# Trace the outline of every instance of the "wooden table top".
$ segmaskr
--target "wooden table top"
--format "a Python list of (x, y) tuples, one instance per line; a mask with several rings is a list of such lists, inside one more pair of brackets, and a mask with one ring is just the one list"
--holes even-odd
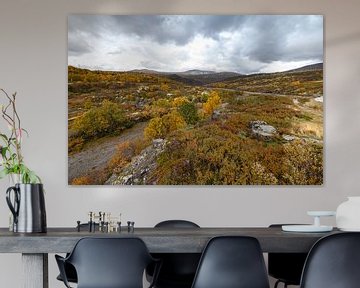
[(244, 228), (240, 227), (218, 228), (135, 228), (133, 232), (128, 232), (126, 227), (120, 232), (103, 233), (98, 231), (94, 232), (82, 231), (78, 233), (76, 228), (48, 228), (48, 233), (30, 233), (24, 234), (9, 232), (7, 228), (0, 228), (0, 253), (61, 253), (70, 252), (78, 240), (83, 237), (139, 237), (145, 242), (150, 252), (155, 253), (201, 253), (208, 240), (213, 237), (224, 235), (236, 235), (251, 236), (258, 239), (262, 248), (263, 252), (308, 252), (314, 243), (322, 237), (330, 234), (339, 233), (336, 229), (329, 233), (305, 233), (283, 232), (280, 227), (272, 228)]

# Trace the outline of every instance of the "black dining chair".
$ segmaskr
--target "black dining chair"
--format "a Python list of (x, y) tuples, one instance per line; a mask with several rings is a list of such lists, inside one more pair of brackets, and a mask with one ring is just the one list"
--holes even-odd
[(252, 237), (244, 236), (219, 236), (211, 239), (205, 248), (200, 261), (195, 277), (192, 288), (269, 288), (267, 273), (261, 248), (257, 239)]
[[(155, 288), (190, 288), (192, 284), (196, 271), (201, 255), (200, 253), (157, 253), (152, 255), (158, 259), (161, 259), (162, 263), (162, 266), (155, 284)], [(161, 229), (168, 228), (172, 229), (181, 228), (191, 228), (195, 229), (200, 228), (197, 224), (190, 221), (184, 220), (167, 220), (158, 223), (155, 226), (156, 229)], [(151, 265), (147, 270), (147, 278), (148, 280), (152, 279), (153, 273), (153, 268)]]
[[(302, 272), (307, 255), (307, 253), (268, 253), (268, 275), (278, 280), (274, 283), (274, 288), (277, 288), (280, 283), (283, 283), (284, 287), (285, 288), (289, 285), (300, 285), (300, 281)], [(268, 227), (271, 228), (281, 228), (282, 225), (289, 225), (287, 224), (273, 224)]]
[[(64, 268), (67, 279), (67, 281), (73, 283), (77, 283), (77, 274), (75, 269), (74, 266), (69, 263), (65, 262), (64, 264)], [(87, 223), (84, 223), (80, 224), (80, 229), (89, 229), (89, 224)], [(63, 280), (61, 274), (60, 274), (55, 278), (58, 280), (63, 282)], [(99, 224), (97, 223), (95, 223), (95, 229), (98, 230), (99, 228)], [(67, 258), (69, 255), (69, 253), (67, 253), (66, 256)]]
[[(67, 262), (64, 262), (64, 273), (66, 276), (67, 282), (76, 283), (77, 283), (77, 274), (74, 266), (71, 264)], [(58, 280), (64, 282), (63, 278), (61, 274), (60, 274), (55, 278)], [(67, 258), (69, 254), (67, 254), (66, 256)]]
[(356, 288), (360, 287), (360, 275), (359, 271), (360, 263), (360, 232), (348, 232), (329, 235), (322, 238), (316, 242), (310, 251), (306, 261), (301, 281), (300, 288)]
[[(95, 287), (108, 288), (143, 288), (143, 275), (146, 268), (149, 264), (156, 262), (159, 264), (155, 266), (154, 281), (156, 281), (156, 276), (160, 267), (160, 262), (152, 258), (144, 242), (138, 238), (109, 238), (103, 237), (101, 238), (83, 238), (78, 241), (73, 250), (68, 257), (64, 258), (58, 255), (55, 256), (60, 272), (61, 276), (66, 287), (70, 287), (65, 270), (65, 263), (69, 263), (74, 266), (77, 274), (77, 288), (91, 288)], [(153, 288), (153, 283), (149, 286)]]

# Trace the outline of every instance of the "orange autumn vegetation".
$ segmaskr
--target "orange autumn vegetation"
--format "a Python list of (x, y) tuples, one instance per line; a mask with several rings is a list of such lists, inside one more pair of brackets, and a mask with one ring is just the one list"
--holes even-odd
[(132, 158), (139, 154), (144, 148), (150, 144), (150, 142), (143, 139), (135, 139), (137, 140), (130, 141), (126, 141), (118, 145), (117, 148), (116, 152), (109, 162), (108, 165), (108, 169), (114, 172), (118, 172), (119, 171), (125, 166), (129, 163), (130, 163)]
[[(104, 171), (95, 175), (84, 175), (73, 180), (74, 185), (103, 184), (112, 173), (120, 172), (124, 167), (156, 138), (167, 139), (165, 150), (157, 159), (157, 168), (149, 177), (149, 183), (166, 184), (202, 184), (217, 185), (227, 184), (276, 185), (318, 185), (323, 183), (323, 116), (322, 103), (314, 102), (315, 96), (322, 95), (322, 71), (275, 73), (244, 76), (200, 86), (174, 80), (162, 75), (131, 72), (115, 72), (93, 71), (69, 67), (69, 153), (76, 153), (99, 138), (120, 134), (132, 125), (141, 122), (146, 125), (142, 140), (127, 141), (119, 144), (113, 157)], [(276, 128), (277, 134), (267, 141), (255, 138), (250, 131), (249, 123), (256, 120), (263, 121)], [(288, 134), (294, 136), (294, 141), (286, 141), (282, 136)]]
[(158, 170), (151, 177), (157, 179), (157, 184), (189, 184), (220, 185), (224, 184), (271, 185), (278, 184), (282, 185), (291, 184), (315, 184), (322, 183), (322, 146), (296, 141), (282, 145), (270, 143), (264, 143), (255, 139), (247, 138), (243, 139), (228, 131), (222, 129), (216, 125), (209, 125), (199, 129), (188, 131), (178, 131), (169, 138), (171, 142), (159, 160)]

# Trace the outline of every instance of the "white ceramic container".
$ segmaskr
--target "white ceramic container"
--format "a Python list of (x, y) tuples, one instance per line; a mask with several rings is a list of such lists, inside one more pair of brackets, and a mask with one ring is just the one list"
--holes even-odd
[(348, 197), (348, 200), (340, 204), (337, 209), (336, 214), (336, 223), (338, 228), (343, 231), (360, 231), (360, 196), (356, 196), (354, 197)]

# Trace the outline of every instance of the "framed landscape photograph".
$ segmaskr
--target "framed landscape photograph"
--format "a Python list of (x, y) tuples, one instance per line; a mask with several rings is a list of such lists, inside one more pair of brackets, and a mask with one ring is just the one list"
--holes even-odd
[(68, 184), (73, 185), (323, 185), (323, 15), (69, 15), (68, 20)]

